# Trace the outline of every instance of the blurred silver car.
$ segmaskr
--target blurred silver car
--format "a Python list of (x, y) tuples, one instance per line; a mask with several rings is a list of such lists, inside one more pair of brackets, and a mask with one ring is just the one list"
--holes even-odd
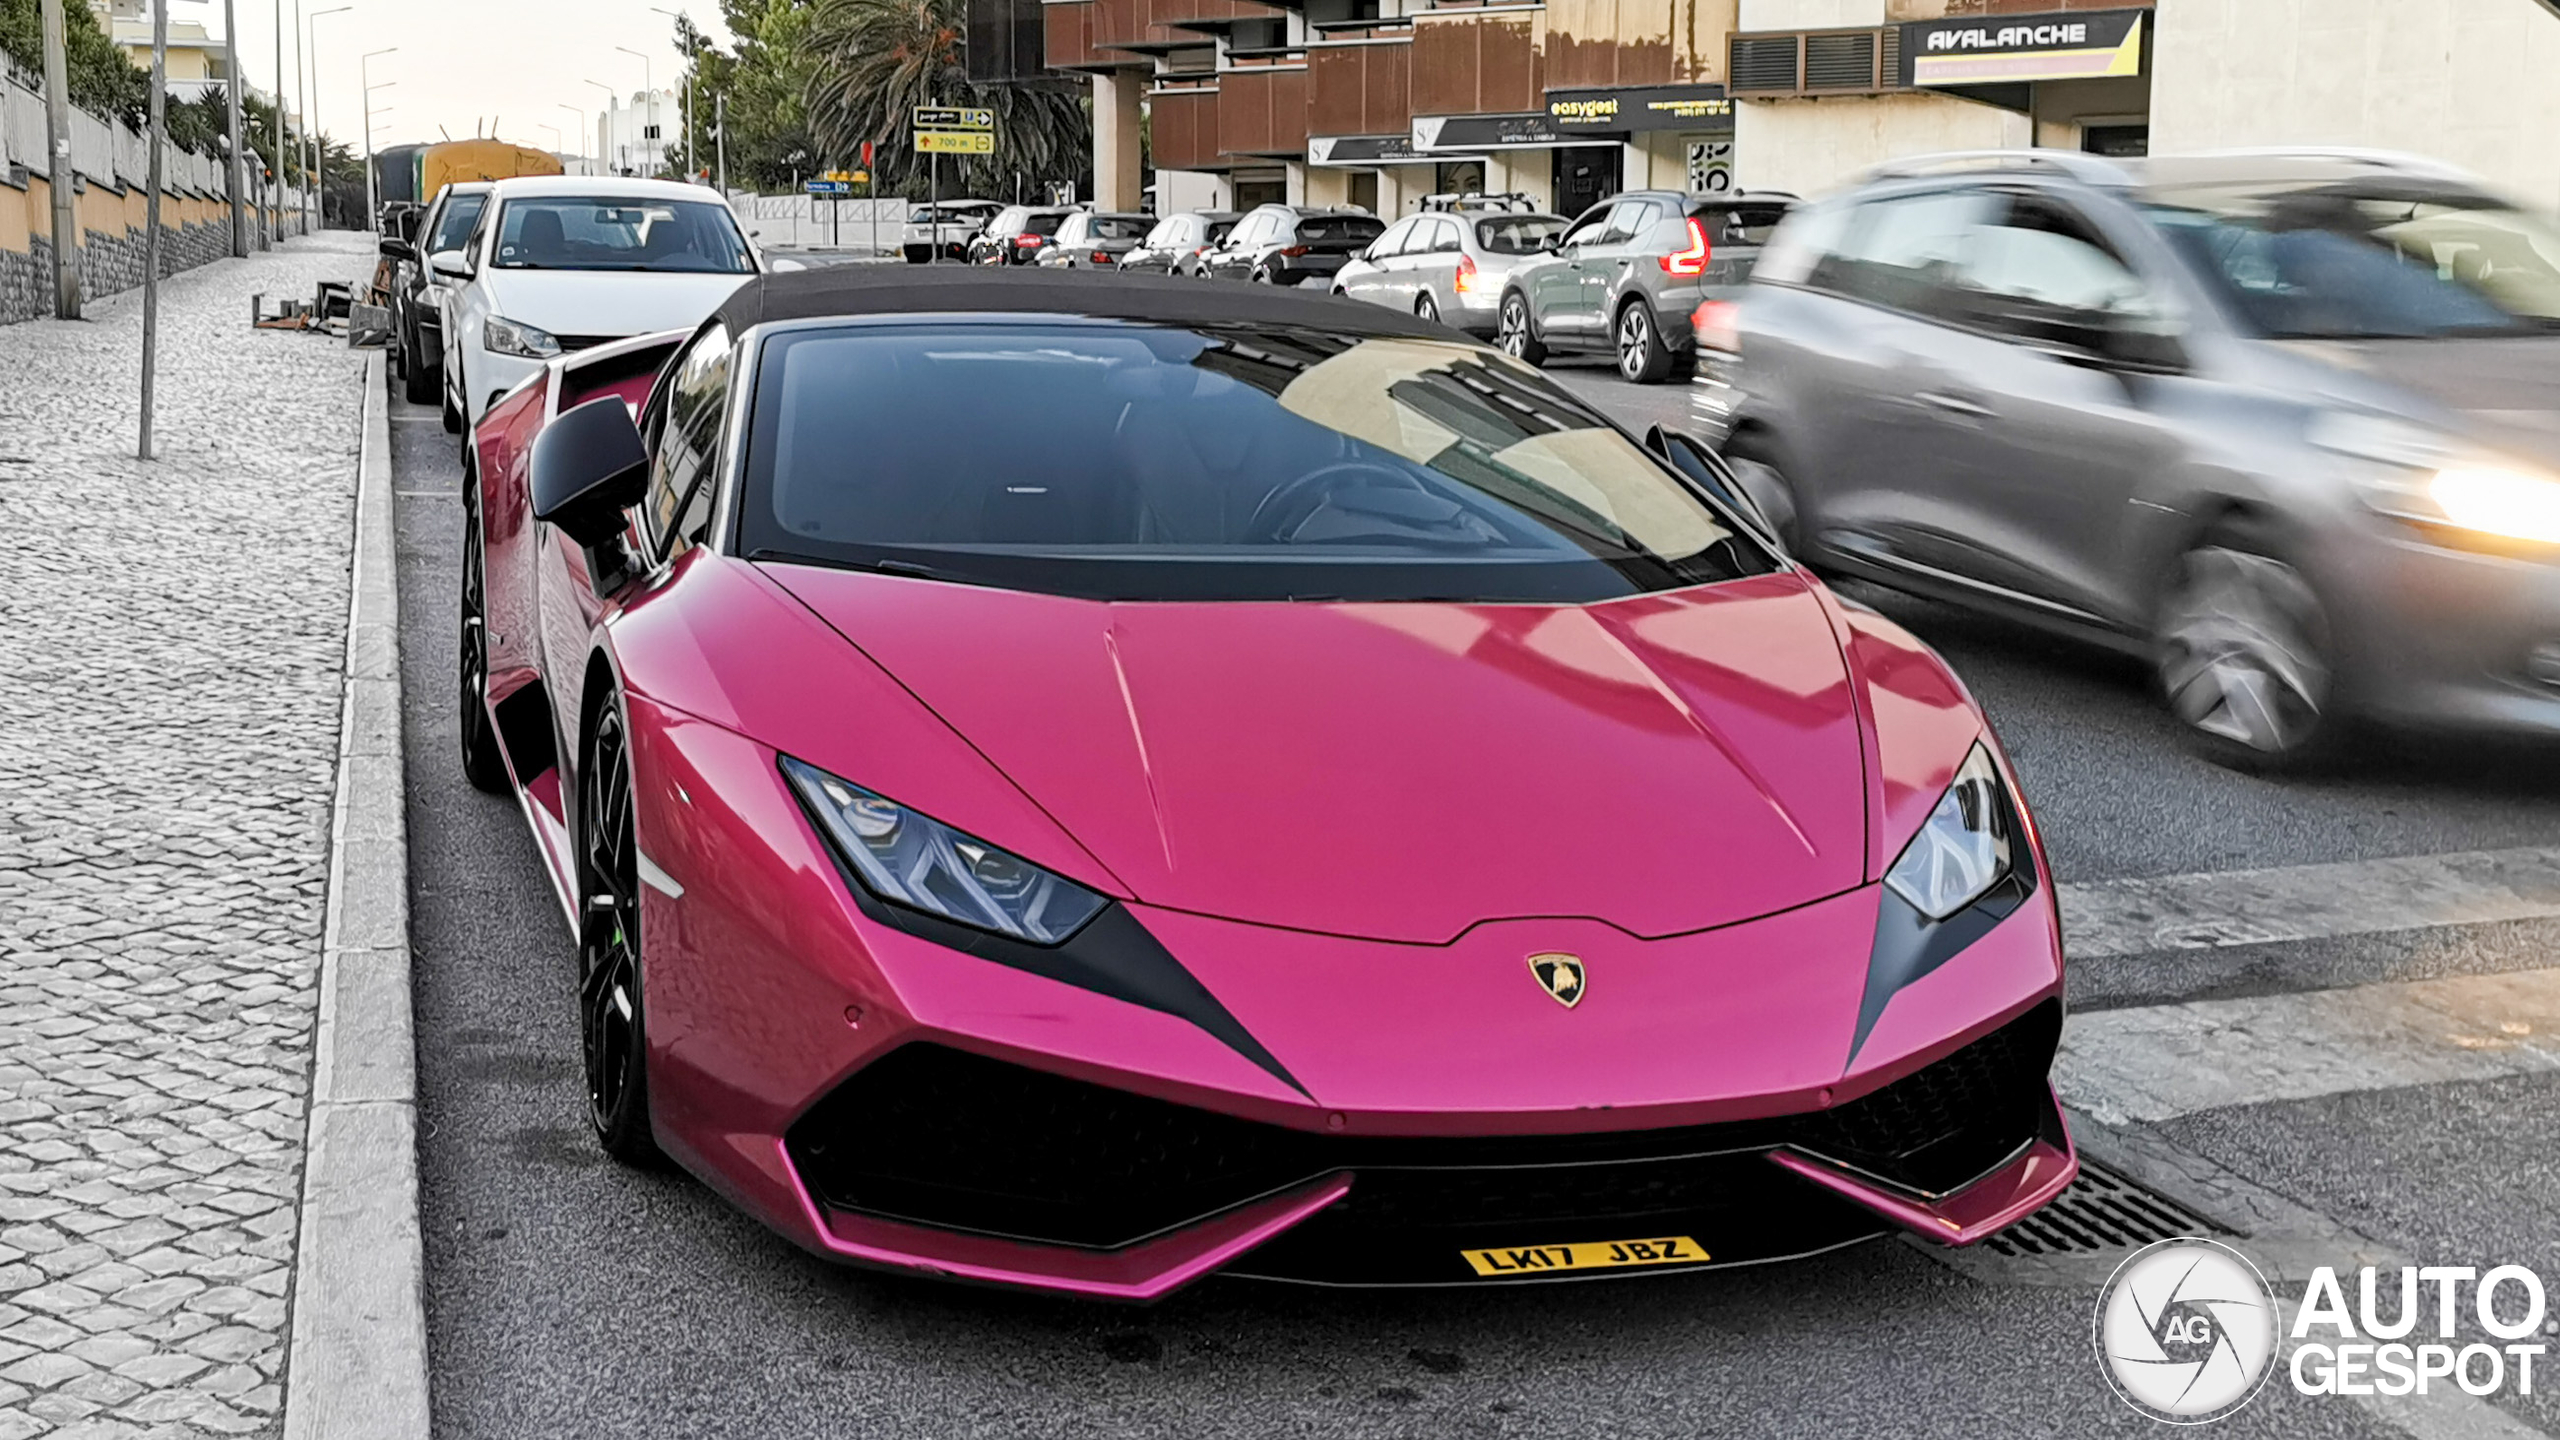
[(1482, 336), (1495, 334), (1504, 280), (1517, 266), (1544, 253), (1545, 245), (1563, 233), (1568, 223), (1562, 216), (1541, 213), (1458, 209), (1427, 211), (1396, 222), (1335, 276), (1334, 293), (1405, 311)]
[(2148, 658), (2169, 704), (2201, 750), (2226, 763), (2263, 769), (2318, 760), (2358, 716), (2560, 732), (2560, 233), (2452, 172), (2421, 160), (2354, 152), (2263, 152), (2126, 162), (2044, 150), (1903, 164), (1790, 219), (1765, 252), (1730, 327), (1740, 399), (1726, 445), (1745, 487), (1800, 556), (1821, 567), (2092, 638)]
[(1124, 255), (1137, 247), (1156, 223), (1153, 217), (1140, 213), (1123, 213), (1079, 211), (1065, 217), (1050, 242), (1037, 253), (1034, 263), (1047, 268), (1113, 268)]
[(1212, 211), (1178, 212), (1159, 220), (1139, 244), (1117, 262), (1122, 269), (1167, 274), (1188, 274), (1196, 268), (1200, 254), (1224, 239), (1239, 217), (1234, 212)]

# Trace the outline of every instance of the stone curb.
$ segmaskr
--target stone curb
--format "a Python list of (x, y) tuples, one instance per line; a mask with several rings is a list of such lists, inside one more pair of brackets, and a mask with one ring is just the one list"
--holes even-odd
[(384, 356), (367, 356), (336, 794), (331, 825), (328, 898), (295, 1274), (284, 1420), (285, 1440), (428, 1440), (429, 1413), (416, 1143), (414, 1045), (406, 898), (406, 857), (393, 511)]

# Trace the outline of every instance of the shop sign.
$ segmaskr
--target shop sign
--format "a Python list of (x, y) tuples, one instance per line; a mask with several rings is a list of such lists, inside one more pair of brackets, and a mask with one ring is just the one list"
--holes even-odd
[(1308, 163), (1320, 166), (1366, 166), (1416, 163), (1428, 159), (1417, 150), (1409, 133), (1383, 136), (1315, 136), (1308, 139)]
[(1547, 116), (1556, 128), (1572, 135), (1674, 130), (1696, 133), (1730, 133), (1734, 127), (1732, 104), (1721, 85), (1697, 85), (1549, 90)]
[(1544, 148), (1572, 142), (1572, 136), (1553, 124), (1546, 111), (1521, 114), (1416, 116), (1410, 133), (1414, 150), (1425, 152), (1469, 151), (1510, 148)]
[(1989, 16), (1906, 22), (1900, 27), (1901, 79), (1905, 85), (1944, 86), (2135, 76), (2143, 71), (2144, 22), (2154, 12), (2144, 9)]

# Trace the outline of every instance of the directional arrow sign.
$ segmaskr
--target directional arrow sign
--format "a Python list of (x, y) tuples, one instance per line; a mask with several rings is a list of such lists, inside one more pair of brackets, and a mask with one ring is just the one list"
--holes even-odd
[(992, 109), (978, 107), (919, 106), (914, 109), (914, 127), (920, 131), (928, 130), (991, 131), (995, 127)]
[(992, 155), (994, 135), (987, 131), (941, 131), (919, 130), (915, 132), (915, 148), (918, 153)]

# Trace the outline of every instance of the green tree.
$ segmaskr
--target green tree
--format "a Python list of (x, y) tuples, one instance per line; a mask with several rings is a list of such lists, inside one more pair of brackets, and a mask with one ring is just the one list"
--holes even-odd
[(732, 187), (770, 192), (784, 190), (809, 171), (817, 146), (809, 128), (806, 96), (817, 66), (807, 41), (814, 0), (721, 0), (723, 16), (735, 41), (733, 54), (719, 50), (687, 21), (677, 23), (677, 46), (688, 57), (695, 98), (691, 129), (705, 168), (714, 167), (719, 147), (717, 124), (720, 97), (726, 96), (728, 176)]
[(1083, 181), (1090, 172), (1091, 124), (1084, 98), (1066, 89), (1037, 85), (972, 85), (965, 74), (966, 0), (817, 0), (808, 35), (819, 65), (808, 93), (810, 127), (827, 162), (842, 166), (858, 156), (862, 141), (875, 143), (878, 186), (883, 193), (923, 194), (927, 157), (914, 153), (912, 111), (923, 104), (986, 107), (995, 113), (995, 154), (946, 158), (941, 170), (945, 194), (975, 193), (1004, 196), (1052, 181)]
[[(69, 0), (65, 7), (65, 46), (71, 104), (101, 117), (121, 120), (138, 130), (147, 122), (149, 86), (147, 71), (135, 65), (101, 28), (85, 2)], [(40, 0), (0, 0), (0, 50), (39, 85), (42, 72), (42, 36)]]

